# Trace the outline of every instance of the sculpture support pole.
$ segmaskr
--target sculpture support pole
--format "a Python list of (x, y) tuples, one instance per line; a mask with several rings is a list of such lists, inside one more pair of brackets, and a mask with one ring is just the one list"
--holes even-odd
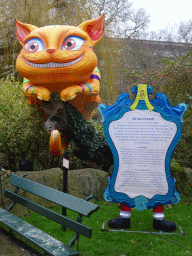
[[(67, 184), (68, 186), (68, 177), (69, 161), (69, 156), (68, 151), (65, 151), (63, 159), (62, 169), (63, 171), (63, 183), (62, 192), (67, 193), (68, 188)], [(66, 208), (64, 207), (62, 207), (62, 215), (65, 216), (66, 216)], [(65, 231), (66, 231), (66, 227), (62, 226), (62, 230)]]

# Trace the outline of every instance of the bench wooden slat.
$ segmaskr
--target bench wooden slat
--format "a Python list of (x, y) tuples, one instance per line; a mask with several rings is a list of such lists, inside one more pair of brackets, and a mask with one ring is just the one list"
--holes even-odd
[(25, 190), (31, 193), (58, 204), (81, 214), (85, 216), (90, 216), (91, 213), (97, 210), (98, 210), (99, 206), (81, 199), (77, 198), (73, 196), (60, 191), (54, 190), (56, 189), (51, 188), (30, 180), (22, 178), (13, 174), (12, 173), (10, 183), (15, 186)]
[(68, 256), (78, 256), (79, 254), (78, 252), (54, 238), (49, 235), (38, 229), (9, 212), (1, 208), (0, 207), (0, 221), (6, 226), (20, 235), (24, 237), (29, 241), (35, 244), (46, 252), (48, 255), (59, 256), (63, 255)]
[(74, 231), (85, 236), (89, 238), (92, 236), (92, 230), (91, 228), (86, 226), (71, 219), (61, 215), (48, 209), (47, 208), (37, 204), (19, 195), (14, 193), (7, 190), (6, 189), (4, 195), (8, 198), (9, 198), (13, 201), (22, 205), (25, 207), (29, 208), (29, 209), (38, 213), (45, 217), (50, 219), (58, 223), (67, 228), (69, 228)]

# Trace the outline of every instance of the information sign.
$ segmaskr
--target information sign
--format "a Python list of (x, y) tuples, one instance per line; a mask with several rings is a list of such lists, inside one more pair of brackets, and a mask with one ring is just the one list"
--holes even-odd
[(148, 95), (152, 92), (153, 88), (146, 85), (138, 85), (138, 87), (134, 87), (132, 91), (136, 96), (134, 100), (130, 100), (128, 94), (124, 93), (120, 95), (117, 101), (113, 106), (109, 106), (102, 104), (99, 105), (99, 110), (103, 117), (105, 137), (112, 151), (114, 160), (114, 166), (112, 176), (108, 178), (109, 184), (104, 193), (104, 197), (107, 201), (120, 202), (128, 206), (141, 210), (153, 208), (161, 204), (166, 204), (177, 203), (180, 199), (179, 193), (175, 190), (175, 179), (172, 179), (170, 171), (170, 163), (172, 154), (182, 134), (182, 128), (181, 124), (183, 115), (188, 106), (182, 103), (175, 107), (170, 105), (166, 96), (161, 93), (157, 93), (154, 100), (149, 100)]

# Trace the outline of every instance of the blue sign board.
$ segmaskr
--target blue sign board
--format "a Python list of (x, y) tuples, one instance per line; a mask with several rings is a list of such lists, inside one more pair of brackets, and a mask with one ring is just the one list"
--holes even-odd
[(146, 85), (139, 85), (132, 88), (132, 91), (135, 96), (134, 100), (129, 99), (129, 94), (125, 93), (121, 94), (115, 104), (110, 106), (105, 104), (101, 104), (97, 107), (102, 115), (102, 122), (104, 122), (104, 130), (105, 136), (113, 155), (114, 161), (112, 176), (108, 178), (108, 186), (104, 192), (104, 197), (106, 201), (119, 202), (132, 208), (135, 208), (141, 211), (146, 209), (150, 209), (163, 204), (170, 204), (179, 202), (180, 196), (178, 192), (175, 188), (175, 184), (176, 180), (171, 177), (170, 166), (171, 157), (176, 146), (180, 139), (182, 132), (182, 117), (188, 106), (182, 103), (175, 107), (171, 106), (166, 96), (162, 93), (157, 93), (152, 101), (148, 96), (153, 92), (153, 88)]

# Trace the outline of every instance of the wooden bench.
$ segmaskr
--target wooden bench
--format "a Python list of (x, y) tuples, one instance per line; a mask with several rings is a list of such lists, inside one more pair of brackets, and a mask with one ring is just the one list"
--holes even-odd
[[(27, 174), (22, 177), (17, 176), (12, 174), (10, 178), (10, 183), (16, 187), (15, 193), (5, 189), (4, 195), (8, 198), (12, 200), (13, 202), (7, 210), (0, 208), (0, 222), (9, 228), (10, 232), (15, 232), (22, 236), (29, 241), (33, 243), (44, 251), (45, 255), (79, 255), (79, 252), (73, 249), (72, 250), (72, 246), (78, 238), (80, 234), (86, 237), (91, 238), (92, 234), (92, 229), (82, 224), (81, 225), (82, 216), (89, 216), (95, 211), (99, 209), (99, 206), (87, 201), (93, 196), (90, 196), (84, 200), (68, 194), (62, 192), (30, 180), (24, 178)], [(68, 228), (76, 232), (75, 236), (73, 238), (68, 245), (62, 243), (54, 238), (9, 212), (13, 207), (17, 203), (26, 207), (31, 210), (60, 224), (64, 227)], [(73, 211), (79, 213), (77, 220), (77, 222), (67, 217), (53, 211), (47, 208), (37, 204), (17, 194), (19, 188), (29, 192), (40, 197), (48, 200)]]

